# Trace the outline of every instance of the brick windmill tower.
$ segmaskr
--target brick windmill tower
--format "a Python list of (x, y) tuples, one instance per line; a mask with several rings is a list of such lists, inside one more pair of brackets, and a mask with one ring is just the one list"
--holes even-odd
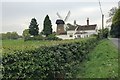
[(64, 23), (68, 20), (68, 19), (70, 15), (70, 10), (64, 20), (62, 18), (59, 14), (58, 12), (57, 15), (60, 19), (58, 19), (56, 20), (57, 28), (57, 33), (58, 35), (63, 34), (67, 33), (66, 32), (67, 24)]

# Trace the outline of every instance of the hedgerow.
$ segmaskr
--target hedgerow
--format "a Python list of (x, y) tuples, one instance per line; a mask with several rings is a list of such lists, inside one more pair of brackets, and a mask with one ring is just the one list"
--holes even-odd
[(74, 77), (73, 73), (75, 70), (76, 66), (86, 59), (87, 59), (87, 55), (96, 45), (98, 41), (96, 38), (91, 38), (84, 41), (78, 42), (69, 43), (65, 44), (61, 44), (53, 46), (48, 46), (50, 47), (45, 46), (38, 48), (34, 50), (24, 51), (19, 51), (15, 52), (12, 54), (3, 55), (2, 63), (3, 67), (2, 71), (3, 73), (3, 79), (27, 79), (34, 80), (38, 79), (47, 80), (52, 80), (56, 78), (70, 78)]

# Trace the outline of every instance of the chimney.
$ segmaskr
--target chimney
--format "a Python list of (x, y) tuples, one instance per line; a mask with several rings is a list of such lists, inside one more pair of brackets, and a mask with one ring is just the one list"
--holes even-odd
[(74, 26), (76, 26), (76, 20), (74, 20)]
[(87, 18), (87, 25), (89, 25), (89, 18)]

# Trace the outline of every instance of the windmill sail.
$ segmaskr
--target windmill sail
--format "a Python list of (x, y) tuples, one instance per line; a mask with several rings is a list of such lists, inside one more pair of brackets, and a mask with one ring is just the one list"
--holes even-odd
[(56, 13), (58, 17), (62, 20), (63, 20), (61, 16), (60, 16), (58, 12)]
[(70, 10), (64, 20), (66, 22), (68, 19), (70, 15)]

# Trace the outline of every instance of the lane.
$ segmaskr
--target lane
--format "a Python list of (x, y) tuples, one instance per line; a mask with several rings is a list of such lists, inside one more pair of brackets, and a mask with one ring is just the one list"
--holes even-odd
[(118, 38), (109, 38), (113, 43), (113, 45), (114, 43), (119, 50), (120, 48), (120, 39)]

